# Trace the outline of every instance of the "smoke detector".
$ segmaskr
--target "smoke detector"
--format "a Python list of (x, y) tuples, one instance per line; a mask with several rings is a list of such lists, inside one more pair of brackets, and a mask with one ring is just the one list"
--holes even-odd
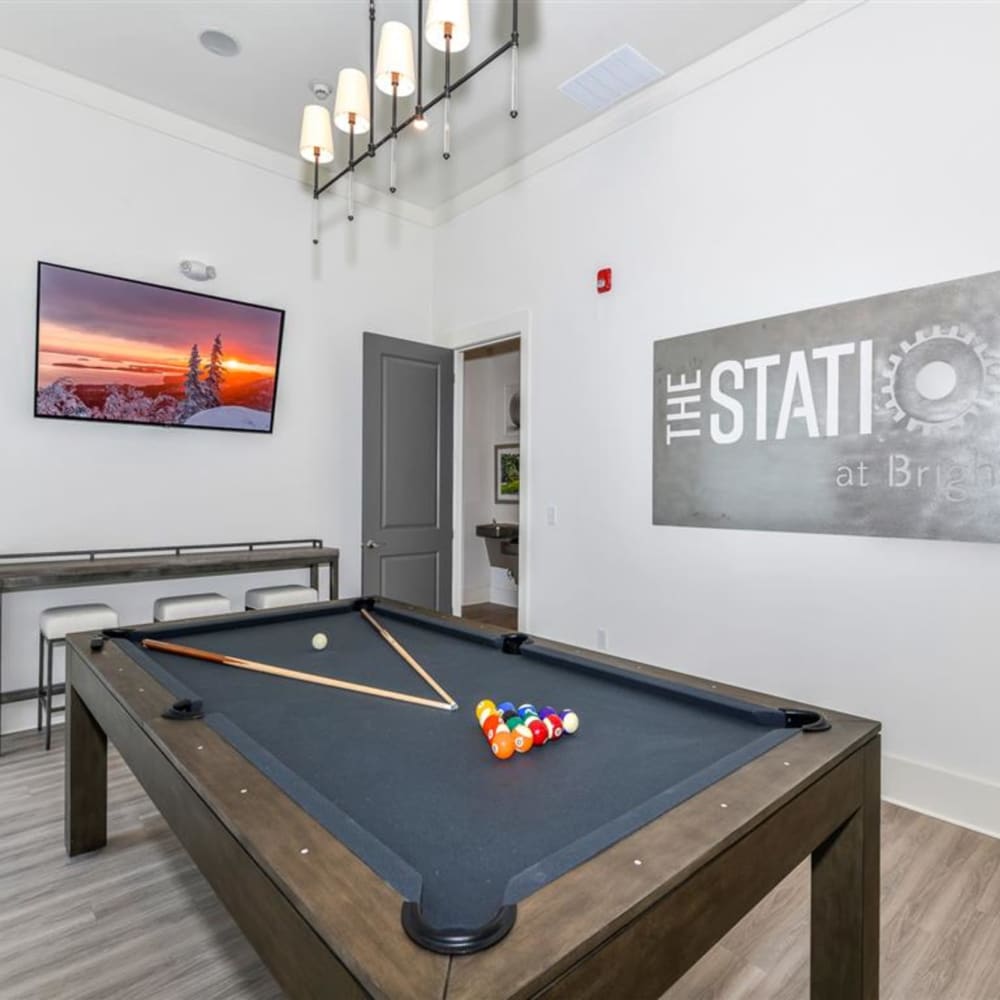
[(315, 80), (309, 81), (309, 90), (313, 95), (317, 103), (321, 103), (328, 99), (332, 94), (333, 90), (330, 84), (323, 81)]

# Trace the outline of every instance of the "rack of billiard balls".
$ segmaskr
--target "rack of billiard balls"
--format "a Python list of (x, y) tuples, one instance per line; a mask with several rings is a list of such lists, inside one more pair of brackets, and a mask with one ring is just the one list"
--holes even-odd
[(508, 759), (516, 753), (526, 753), (533, 747), (560, 739), (564, 733), (575, 734), (579, 727), (579, 719), (576, 713), (569, 708), (559, 712), (548, 706), (543, 707), (540, 712), (530, 703), (523, 704), (516, 708), (510, 701), (502, 702), (498, 705), (487, 699), (479, 702), (475, 709), (476, 718), (495, 756), (500, 759)]

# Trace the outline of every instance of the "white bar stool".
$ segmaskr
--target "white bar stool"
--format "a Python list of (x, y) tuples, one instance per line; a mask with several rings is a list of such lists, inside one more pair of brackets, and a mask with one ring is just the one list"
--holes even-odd
[(38, 708), (37, 729), (41, 732), (43, 711), (45, 715), (46, 733), (46, 751), (51, 747), (51, 725), (53, 712), (65, 711), (65, 705), (52, 709), (53, 681), (53, 652), (57, 645), (65, 645), (65, 638), (69, 633), (114, 628), (119, 625), (119, 614), (107, 604), (95, 603), (82, 605), (52, 607), (41, 612), (39, 623), (40, 638), (39, 643)]
[(245, 596), (245, 609), (250, 610), (260, 610), (316, 603), (320, 600), (317, 589), (302, 585), (280, 585), (278, 586), (264, 587), (247, 590)]
[(162, 622), (230, 613), (232, 609), (230, 599), (218, 593), (203, 593), (201, 594), (183, 595), (159, 598), (154, 602), (153, 609), (154, 622)]

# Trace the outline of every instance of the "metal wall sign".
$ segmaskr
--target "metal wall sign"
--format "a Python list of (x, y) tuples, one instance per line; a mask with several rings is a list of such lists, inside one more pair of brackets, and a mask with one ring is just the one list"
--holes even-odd
[(653, 520), (655, 524), (970, 540), (1000, 541), (1000, 273), (993, 273), (658, 341), (654, 346)]

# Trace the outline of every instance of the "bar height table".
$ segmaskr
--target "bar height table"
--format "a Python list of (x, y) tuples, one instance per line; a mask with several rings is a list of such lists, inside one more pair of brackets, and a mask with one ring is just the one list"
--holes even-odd
[(2, 749), (2, 708), (3, 704), (32, 699), (37, 693), (34, 687), (4, 693), (2, 665), (3, 596), (13, 592), (209, 576), (230, 575), (288, 569), (309, 568), (311, 586), (319, 591), (319, 573), (322, 566), (329, 566), (329, 599), (337, 599), (339, 587), (339, 549), (325, 546), (319, 538), (203, 545), (84, 550), (0, 555), (0, 753)]

